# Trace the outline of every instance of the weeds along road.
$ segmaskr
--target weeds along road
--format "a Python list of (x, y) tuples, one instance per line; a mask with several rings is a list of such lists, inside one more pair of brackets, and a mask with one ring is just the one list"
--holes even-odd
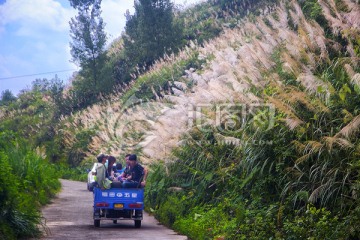
[(141, 228), (134, 228), (134, 221), (124, 220), (115, 224), (111, 221), (101, 221), (101, 228), (95, 228), (93, 222), (93, 214), (92, 210), (93, 204), (93, 194), (86, 189), (86, 183), (66, 180), (61, 180), (62, 185), (62, 189), (53, 202), (45, 207), (42, 212), (45, 219), (46, 227), (46, 232), (42, 239), (84, 239), (88, 240), (95, 239), (117, 240), (124, 239), (138, 240), (142, 239), (161, 240), (184, 240), (188, 237), (178, 235), (173, 231), (159, 224), (156, 219), (144, 212), (144, 217)]

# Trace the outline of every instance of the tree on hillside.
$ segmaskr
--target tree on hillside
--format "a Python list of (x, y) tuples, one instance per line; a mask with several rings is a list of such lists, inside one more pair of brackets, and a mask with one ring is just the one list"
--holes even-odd
[(6, 90), (1, 93), (1, 96), (0, 105), (7, 105), (12, 102), (16, 100), (17, 99), (9, 89)]
[(48, 93), (54, 105), (54, 118), (55, 120), (60, 119), (62, 115), (67, 115), (71, 113), (71, 104), (68, 98), (67, 99), (64, 95), (65, 86), (62, 80), (56, 75), (55, 76), (50, 82), (48, 89)]
[(76, 9), (80, 8), (78, 7), (89, 8), (94, 2), (94, 0), (68, 0), (70, 1), (70, 5)]
[(38, 78), (40, 79), (35, 79), (32, 83), (32, 91), (38, 91), (44, 93), (45, 93), (49, 90), (50, 82), (49, 80), (45, 78), (42, 79)]
[(134, 3), (135, 11), (134, 15), (126, 14), (126, 18), (127, 20), (125, 30), (126, 34), (124, 40), (124, 46), (127, 60), (130, 61), (132, 66), (138, 65), (145, 68), (153, 64), (155, 60), (167, 53), (175, 51), (180, 45), (182, 37), (182, 31), (180, 26), (174, 23), (173, 18), (173, 4), (168, 0), (136, 0)]
[(104, 31), (104, 23), (101, 17), (101, 0), (70, 0), (71, 6), (78, 10), (78, 15), (69, 22), (70, 26), (70, 34), (72, 41), (70, 44), (72, 59), (75, 63), (79, 64), (82, 69), (83, 70), (79, 73), (83, 75), (84, 79), (91, 79), (91, 82), (88, 82), (88, 86), (91, 87), (92, 92), (96, 91), (100, 84), (99, 73), (105, 62), (105, 57), (104, 50), (107, 37)]

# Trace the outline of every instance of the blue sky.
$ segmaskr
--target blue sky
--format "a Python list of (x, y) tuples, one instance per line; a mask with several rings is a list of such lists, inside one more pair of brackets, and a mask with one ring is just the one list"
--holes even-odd
[[(54, 78), (55, 74), (66, 83), (75, 71), (79, 69), (76, 65), (70, 62), (71, 58), (69, 44), (71, 40), (69, 36), (69, 20), (76, 15), (76, 11), (71, 8), (68, 0), (0, 0), (0, 94), (7, 89), (11, 90), (14, 95), (17, 95), (21, 90), (29, 88), (32, 82), (37, 78), (45, 78), (50, 79)], [(105, 30), (108, 35), (109, 39), (108, 43), (120, 35), (124, 28), (125, 24), (125, 19), (124, 14), (128, 8), (133, 14), (133, 0), (102, 0), (102, 16), (106, 25)], [(190, 4), (198, 2), (200, 0), (175, 0), (175, 4)], [(49, 74), (42, 74), (50, 72)]]

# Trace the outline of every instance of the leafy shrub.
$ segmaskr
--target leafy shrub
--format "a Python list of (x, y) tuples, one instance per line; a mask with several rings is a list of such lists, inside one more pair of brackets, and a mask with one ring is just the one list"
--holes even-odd
[(77, 181), (81, 181), (86, 182), (87, 180), (87, 170), (91, 168), (90, 166), (85, 167), (87, 166), (81, 167), (83, 166), (76, 167), (72, 167), (65, 164), (60, 164), (55, 167), (57, 170), (61, 178), (65, 179), (69, 179)]
[(192, 239), (217, 239), (221, 238), (228, 239), (269, 239), (277, 235), (276, 224), (277, 208), (272, 205), (259, 209), (252, 209), (251, 206), (245, 207), (245, 202), (237, 202), (226, 197), (223, 202), (215, 205), (193, 206), (188, 214), (178, 217), (173, 226), (175, 230), (187, 235)]
[(10, 132), (4, 132), (0, 134), (0, 164), (3, 168), (0, 172), (0, 179), (1, 183), (0, 190), (0, 236), (3, 239), (15, 239), (23, 237), (35, 237), (39, 235), (40, 231), (39, 227), (41, 223), (40, 206), (47, 203), (51, 197), (53, 197), (60, 187), (60, 183), (58, 180), (58, 175), (53, 166), (48, 163), (40, 154), (28, 147), (25, 140), (17, 138)]
[(219, 237), (224, 237), (227, 233), (236, 231), (237, 219), (233, 217), (229, 213), (225, 211), (224, 206), (220, 205), (214, 206), (210, 205), (208, 206), (196, 207), (192, 208), (190, 213), (184, 217), (176, 221), (173, 227), (177, 230), (187, 235), (192, 239), (215, 239)]
[(332, 239), (336, 240), (341, 239), (346, 239), (347, 234), (346, 231), (346, 227), (344, 226), (344, 222), (340, 221), (338, 217), (332, 215), (329, 211), (324, 208), (317, 209), (316, 207), (307, 204), (307, 209), (305, 213), (297, 216), (292, 220), (287, 219), (284, 223), (284, 227), (283, 229), (285, 238), (290, 240), (295, 239)]
[(185, 208), (188, 204), (189, 203), (185, 203), (184, 199), (183, 199), (178, 196), (174, 195), (170, 195), (164, 198), (167, 200), (163, 201), (162, 202), (157, 211), (155, 212), (155, 216), (164, 224), (167, 226), (172, 226), (178, 218), (179, 218), (184, 215)]

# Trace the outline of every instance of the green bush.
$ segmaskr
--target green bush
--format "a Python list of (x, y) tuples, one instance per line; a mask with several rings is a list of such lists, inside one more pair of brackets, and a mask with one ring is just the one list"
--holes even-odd
[(81, 167), (83, 166), (76, 167), (72, 167), (65, 164), (60, 164), (55, 167), (59, 173), (59, 176), (64, 179), (69, 179), (77, 181), (81, 181), (86, 182), (87, 180), (87, 170), (92, 168), (92, 166), (87, 166)]
[(226, 236), (229, 232), (234, 232), (236, 228), (237, 224), (237, 219), (232, 216), (229, 212), (225, 211), (224, 206), (220, 205), (213, 206), (212, 204), (208, 206), (196, 207), (192, 208), (190, 213), (182, 218), (176, 221), (173, 227), (177, 230), (193, 239), (214, 239)]
[[(174, 229), (188, 236), (192, 239), (217, 239), (221, 238), (228, 239), (271, 239), (278, 235), (276, 224), (277, 208), (273, 205), (259, 209), (252, 209), (251, 206), (245, 207), (245, 202), (235, 202), (233, 199), (225, 198), (223, 202), (215, 205), (193, 206), (188, 214), (184, 215), (181, 217), (177, 216), (176, 220), (173, 225)], [(176, 209), (178, 209), (178, 205), (173, 205)]]
[(315, 206), (308, 205), (305, 213), (300, 215), (295, 216), (294, 220), (285, 219), (283, 231), (286, 239), (290, 240), (294, 239), (326, 239), (330, 240), (347, 239), (348, 234), (345, 227), (344, 222), (340, 221), (338, 217), (332, 215), (329, 211), (324, 208), (317, 209)]
[(167, 196), (165, 201), (162, 202), (158, 209), (155, 213), (155, 215), (161, 222), (167, 226), (172, 226), (176, 222), (177, 218), (182, 218), (180, 217), (184, 215), (185, 208), (188, 204), (184, 202), (185, 201), (178, 196), (174, 195), (170, 195), (168, 196)]
[(54, 196), (61, 186), (58, 180), (58, 174), (53, 166), (50, 164), (34, 150), (28, 147), (25, 140), (17, 138), (10, 132), (4, 132), (0, 134), (0, 164), (3, 168), (0, 172), (0, 179), (1, 183), (0, 190), (0, 235), (1, 239), (16, 239), (26, 237), (37, 237), (41, 232), (39, 228), (42, 224), (41, 220), (40, 207), (49, 202), (50, 198)]

